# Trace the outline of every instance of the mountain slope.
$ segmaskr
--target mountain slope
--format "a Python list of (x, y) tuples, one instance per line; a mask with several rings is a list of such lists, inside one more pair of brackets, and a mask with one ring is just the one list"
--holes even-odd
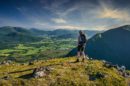
[(0, 46), (1, 44), (0, 49), (11, 48), (15, 47), (17, 44), (21, 43), (36, 42), (42, 40), (42, 38), (40, 37), (38, 37), (34, 35), (33, 34), (32, 32), (24, 28), (18, 27), (13, 27), (8, 26), (4, 27), (0, 27)]
[[(85, 61), (83, 64), (82, 62), (76, 63), (72, 63), (77, 59), (73, 58), (62, 58), (60, 59), (56, 59), (36, 61), (31, 63), (32, 64), (23, 64), (13, 63), (9, 65), (1, 65), (0, 70), (0, 78), (1, 78), (0, 82), (0, 86), (127, 86), (128, 84), (127, 80), (130, 78), (125, 78), (118, 74), (120, 73), (114, 68), (107, 68), (105, 67), (103, 62), (101, 61), (95, 60), (91, 60)], [(43, 77), (39, 78), (33, 78), (33, 76), (32, 76), (34, 68), (38, 68), (39, 67), (49, 67), (50, 72), (45, 73)]]
[[(89, 40), (88, 41), (86, 48), (86, 54), (88, 54), (88, 56), (96, 59), (103, 59), (111, 62), (115, 64), (124, 65), (129, 69), (130, 69), (130, 62), (129, 64), (130, 55), (129, 50), (130, 52), (130, 27), (129, 25), (125, 25), (127, 26), (124, 26), (113, 29), (107, 31), (96, 35), (94, 36)], [(70, 52), (71, 56), (72, 54), (76, 54), (76, 49), (75, 49)]]
[(33, 36), (31, 32), (28, 30), (24, 28), (18, 27), (11, 27), (7, 26), (5, 27), (1, 27), (0, 30), (0, 42), (15, 42), (13, 43), (18, 42), (31, 42), (40, 40), (40, 38)]

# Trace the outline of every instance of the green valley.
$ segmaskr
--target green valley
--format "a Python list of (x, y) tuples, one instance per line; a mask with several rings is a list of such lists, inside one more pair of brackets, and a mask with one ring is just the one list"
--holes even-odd
[(23, 43), (15, 44), (17, 45), (12, 48), (9, 48), (0, 50), (0, 61), (9, 60), (11, 60), (19, 62), (23, 62), (35, 60), (40, 59), (38, 60), (43, 59), (47, 59), (57, 57), (62, 57), (62, 56), (64, 57), (70, 50), (71, 49), (75, 47), (76, 45), (76, 40), (70, 39), (66, 39), (58, 40), (46, 38), (46, 42), (44, 38), (44, 41), (37, 42), (27, 43)]

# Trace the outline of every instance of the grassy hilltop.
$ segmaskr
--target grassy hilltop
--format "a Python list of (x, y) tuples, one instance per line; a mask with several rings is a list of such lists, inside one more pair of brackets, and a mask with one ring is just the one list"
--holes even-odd
[[(74, 62), (76, 59), (72, 57), (70, 58), (60, 58), (48, 60), (34, 61), (33, 63), (29, 64), (28, 63), (22, 64), (18, 63), (14, 63), (7, 65), (0, 65), (0, 78), (1, 78), (0, 82), (0, 86), (128, 86), (128, 77), (127, 79), (121, 76), (115, 68), (107, 68), (103, 66), (105, 64), (101, 61), (97, 60), (87, 60), (83, 63), (84, 62), (74, 63)], [(31, 77), (31, 75), (33, 71), (34, 68), (42, 67), (43, 66), (47, 66), (51, 68), (51, 70), (49, 74), (44, 77), (40, 78), (35, 78)], [(104, 75), (104, 77), (100, 77), (96, 75), (98, 74), (100, 74)], [(8, 75), (8, 79), (4, 79), (3, 77), (7, 77)]]

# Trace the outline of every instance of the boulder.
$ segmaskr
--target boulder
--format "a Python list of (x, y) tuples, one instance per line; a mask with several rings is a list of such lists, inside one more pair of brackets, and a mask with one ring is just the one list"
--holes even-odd
[(4, 61), (0, 63), (2, 65), (9, 65), (13, 63), (11, 60), (6, 60), (8, 61)]
[(112, 63), (104, 61), (104, 66), (108, 68), (112, 68), (113, 67), (117, 69), (120, 75), (126, 78), (130, 77), (130, 73), (126, 71), (126, 67), (125, 66), (121, 66), (121, 67), (117, 65), (113, 65)]
[(108, 68), (111, 68), (115, 66), (110, 62), (104, 61), (104, 66)]
[(32, 75), (34, 78), (38, 78), (46, 76), (50, 73), (51, 69), (48, 67), (42, 67), (38, 68), (35, 68), (32, 74)]

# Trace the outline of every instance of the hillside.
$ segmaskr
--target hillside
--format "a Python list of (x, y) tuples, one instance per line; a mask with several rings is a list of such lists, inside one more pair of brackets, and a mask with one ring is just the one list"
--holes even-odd
[[(84, 62), (75, 63), (73, 62), (77, 59), (73, 58), (63, 58), (59, 59), (55, 59), (47, 60), (36, 61), (29, 63), (21, 64), (17, 63), (13, 63), (7, 64), (8, 63), (2, 64), (0, 66), (0, 78), (1, 78), (0, 82), (0, 86), (96, 86), (127, 86), (129, 78), (124, 78), (123, 76), (119, 75), (119, 72), (114, 68), (108, 68), (104, 66), (104, 62), (103, 61), (95, 60), (87, 60), (83, 63)], [(34, 78), (34, 76), (32, 76), (34, 68), (38, 68), (40, 67), (48, 67), (44, 73), (43, 77), (39, 78)]]
[[(117, 28), (111, 29), (102, 33), (97, 34), (90, 39), (88, 41), (86, 48), (86, 55), (87, 53), (89, 57), (97, 59), (101, 59), (109, 61), (113, 63), (113, 64), (124, 65), (126, 66), (126, 68), (130, 69), (130, 64), (128, 59), (130, 58), (130, 52), (129, 54), (130, 48), (130, 25), (124, 25), (126, 26), (122, 26)], [(68, 54), (71, 55), (75, 55), (76, 53), (76, 49), (74, 49)]]
[(4, 42), (9, 43), (7, 42), (11, 43), (15, 43), (20, 42), (18, 43), (23, 42), (33, 42), (41, 40), (42, 39), (34, 36), (33, 35), (29, 30), (28, 30), (24, 28), (20, 27), (16, 27), (4, 26), (6, 27), (1, 27), (0, 30), (0, 42), (2, 43), (6, 43)]

